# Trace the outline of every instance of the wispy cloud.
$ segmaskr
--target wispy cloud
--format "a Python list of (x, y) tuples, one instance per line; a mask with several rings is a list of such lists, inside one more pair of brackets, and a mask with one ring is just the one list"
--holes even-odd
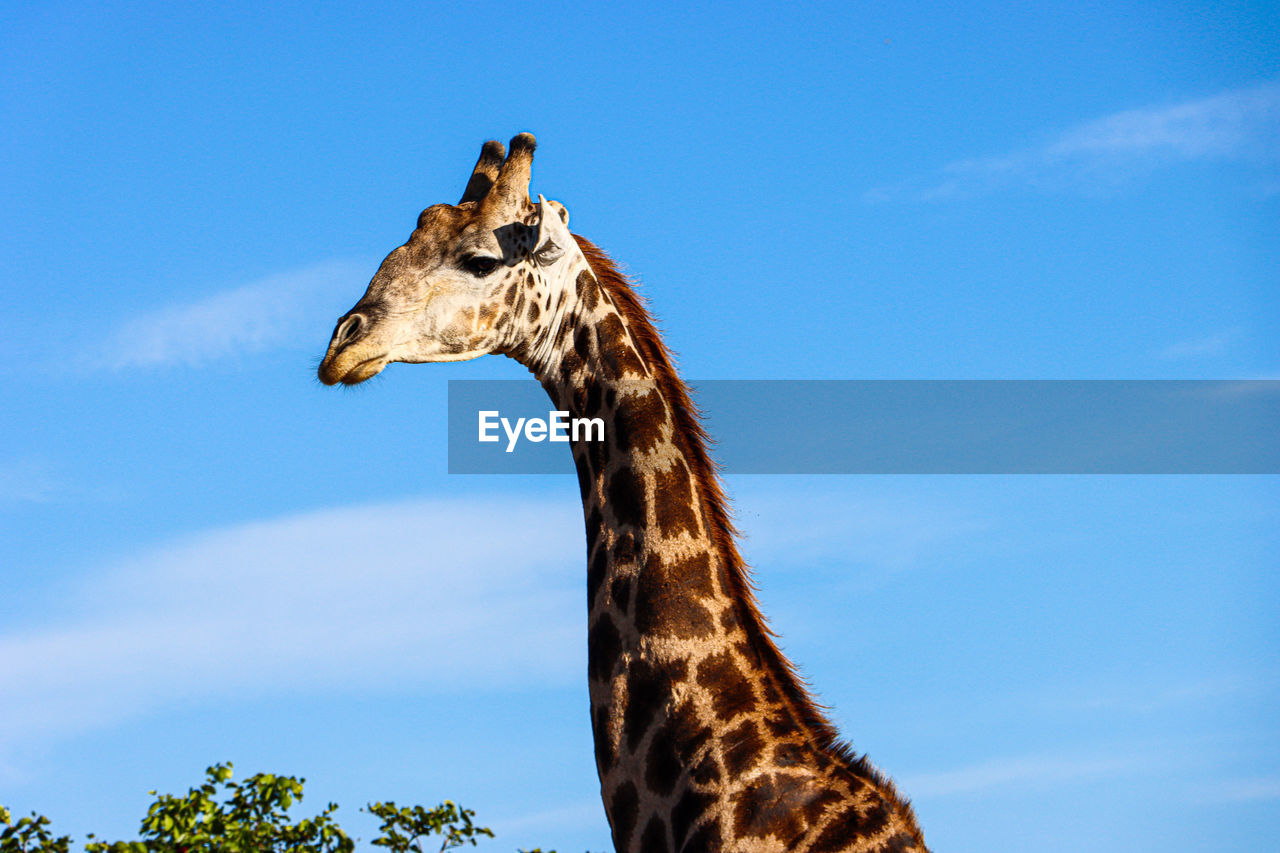
[(961, 541), (973, 542), (975, 535), (991, 529), (992, 522), (971, 507), (924, 501), (915, 498), (878, 494), (860, 495), (816, 485), (806, 486), (807, 502), (799, 503), (788, 492), (733, 478), (734, 506), (739, 526), (745, 533), (742, 549), (749, 562), (767, 571), (779, 573), (802, 566), (806, 581), (877, 587), (896, 575), (921, 566)]
[(509, 818), (498, 816), (493, 822), (495, 826), (500, 827), (504, 834), (510, 832), (519, 832), (531, 835), (548, 836), (565, 824), (576, 825), (592, 825), (602, 818), (602, 807), (598, 797), (551, 809), (516, 815)]
[(45, 503), (65, 490), (65, 485), (53, 475), (48, 465), (41, 460), (30, 458), (0, 460), (0, 506), (16, 503)]
[(941, 797), (970, 794), (1011, 787), (1043, 787), (1147, 770), (1152, 767), (1152, 760), (1146, 756), (1126, 755), (1063, 756), (1059, 755), (1032, 755), (988, 760), (954, 770), (903, 776), (902, 787), (917, 797)]
[(175, 365), (199, 366), (229, 356), (265, 350), (285, 343), (305, 328), (309, 342), (314, 339), (314, 325), (323, 327), (335, 320), (332, 295), (343, 291), (353, 303), (370, 273), (366, 267), (353, 262), (333, 261), (264, 278), (207, 296), (197, 301), (167, 306), (126, 321), (108, 339), (93, 359), (95, 365), (118, 369)]
[[(59, 612), (6, 630), (0, 621), (0, 754), (25, 741), (56, 739), (142, 715), (174, 702), (238, 696), (257, 690), (359, 689), (402, 682), (443, 691), (551, 683), (576, 684), (585, 653), (581, 592), (584, 560), (581, 509), (575, 500), (490, 499), (419, 501), (321, 511), (219, 529), (151, 548), (122, 560), (88, 568), (75, 594), (59, 597)], [(942, 539), (970, 529), (971, 518), (952, 518), (940, 509), (927, 525), (895, 503), (860, 502), (856, 514), (833, 498), (827, 514), (806, 518), (813, 528), (766, 520), (756, 502), (742, 526), (754, 533), (752, 553), (772, 561), (779, 551), (809, 557), (832, 537), (816, 535), (836, 523), (867, 546), (868, 571), (877, 577), (903, 570)], [(502, 536), (477, 535), (485, 520), (502, 519)], [(14, 601), (13, 615), (23, 612), (23, 601)]]
[(1031, 703), (1041, 710), (1065, 710), (1074, 715), (1083, 712), (1146, 716), (1175, 709), (1212, 705), (1229, 698), (1255, 695), (1268, 688), (1256, 676), (1222, 672), (1212, 676), (1179, 682), (1133, 679), (1121, 683), (1056, 685), (1051, 692), (1040, 696)]
[(1210, 786), (1206, 797), (1212, 801), (1232, 803), (1262, 802), (1280, 800), (1280, 776), (1270, 776), (1222, 781)]
[[(229, 696), (260, 689), (360, 688), (405, 682), (442, 691), (537, 683), (570, 683), (577, 674), (582, 645), (581, 585), (583, 554), (580, 509), (572, 502), (490, 501), (414, 502), (326, 511), (217, 530), (104, 567), (44, 623), (0, 634), (0, 753), (36, 738), (60, 737), (142, 714), (174, 701)], [(502, 518), (504, 536), (476, 536), (477, 519)]]
[(1075, 126), (1037, 146), (1013, 151), (1000, 156), (954, 161), (930, 177), (874, 188), (864, 195), (867, 201), (934, 200), (971, 196), (1008, 187), (1024, 187), (1053, 191), (1109, 186), (1177, 163), (1200, 160), (1265, 162), (1274, 165), (1280, 152), (1280, 82), (1269, 82), (1183, 103), (1123, 111)]
[(1233, 328), (1215, 334), (1185, 339), (1174, 343), (1156, 352), (1158, 358), (1165, 360), (1185, 360), (1212, 357), (1222, 354), (1230, 345), (1241, 337), (1241, 330)]

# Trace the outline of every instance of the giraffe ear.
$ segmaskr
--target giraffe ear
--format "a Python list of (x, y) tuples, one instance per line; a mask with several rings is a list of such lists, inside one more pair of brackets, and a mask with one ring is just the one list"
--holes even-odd
[(547, 200), (539, 193), (539, 215), (538, 232), (534, 254), (534, 259), (539, 265), (548, 266), (560, 259), (572, 243), (572, 237), (567, 227), (568, 213), (563, 206), (557, 202)]

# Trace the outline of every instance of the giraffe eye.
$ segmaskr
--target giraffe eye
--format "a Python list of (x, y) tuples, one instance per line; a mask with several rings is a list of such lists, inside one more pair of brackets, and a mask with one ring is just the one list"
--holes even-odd
[(463, 261), (463, 265), (466, 270), (474, 275), (481, 277), (486, 276), (495, 270), (499, 263), (498, 259), (486, 256), (473, 255), (467, 258)]

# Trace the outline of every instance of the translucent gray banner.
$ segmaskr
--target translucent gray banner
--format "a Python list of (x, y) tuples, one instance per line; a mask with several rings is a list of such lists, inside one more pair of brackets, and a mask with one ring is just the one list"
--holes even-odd
[[(726, 473), (755, 474), (1276, 474), (1280, 466), (1280, 381), (1008, 380), (713, 380), (690, 383), (716, 445), (712, 452)], [(545, 391), (533, 380), (450, 380), (447, 428), (450, 474), (572, 474), (572, 413), (557, 415)], [(610, 442), (609, 424), (578, 422), (579, 440), (593, 440), (601, 428)]]

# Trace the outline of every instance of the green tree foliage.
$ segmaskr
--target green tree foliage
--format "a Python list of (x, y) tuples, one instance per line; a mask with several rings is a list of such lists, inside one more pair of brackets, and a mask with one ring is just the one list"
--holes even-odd
[[(85, 853), (352, 853), (356, 844), (332, 818), (338, 805), (331, 803), (318, 815), (293, 822), (286, 812), (303, 797), (303, 778), (258, 773), (241, 783), (233, 782), (231, 762), (207, 768), (205, 783), (181, 797), (149, 791), (156, 798), (142, 821), (138, 840), (106, 842), (89, 835)], [(438, 853), (477, 842), (480, 837), (494, 837), (491, 829), (473, 823), (474, 812), (447, 801), (434, 808), (399, 807), (393, 802), (368, 804), (367, 811), (382, 820), (379, 836), (371, 843), (392, 853)], [(35, 813), (14, 823), (9, 810), (0, 805), (0, 853), (70, 853), (71, 837), (53, 837), (48, 818)], [(538, 849), (520, 853), (543, 853)]]
[[(337, 826), (331, 815), (338, 807), (332, 803), (318, 816), (292, 823), (286, 813), (302, 797), (303, 779), (259, 773), (239, 783), (232, 780), (232, 764), (226, 763), (207, 768), (207, 782), (183, 796), (158, 795), (141, 824), (140, 841), (91, 842), (85, 845), (86, 853), (287, 853), (352, 853), (355, 843)], [(224, 796), (218, 799), (220, 785)]]
[(30, 818), (22, 818), (15, 824), (8, 809), (0, 805), (0, 853), (68, 853), (71, 841), (70, 836), (54, 837), (47, 829), (49, 818), (33, 813)]
[(374, 815), (383, 819), (380, 836), (371, 843), (376, 846), (386, 847), (393, 851), (411, 851), (415, 853), (429, 853), (425, 839), (433, 834), (443, 836), (439, 852), (469, 844), (476, 845), (476, 836), (494, 837), (490, 828), (475, 826), (472, 821), (473, 811), (460, 808), (448, 800), (430, 811), (420, 806), (397, 808), (394, 802), (371, 804), (367, 810)]

